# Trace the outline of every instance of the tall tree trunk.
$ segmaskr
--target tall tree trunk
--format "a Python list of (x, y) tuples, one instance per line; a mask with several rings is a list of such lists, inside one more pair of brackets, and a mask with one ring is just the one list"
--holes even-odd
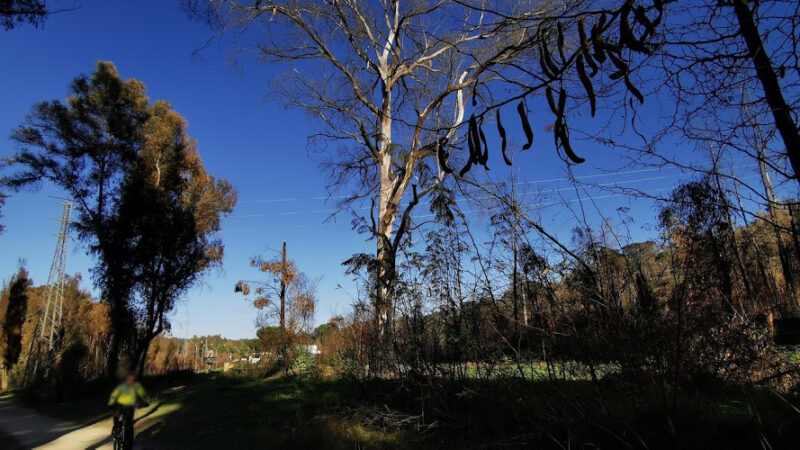
[[(284, 362), (287, 363), (287, 338), (285, 317), (286, 305), (286, 294), (287, 286), (286, 282), (287, 274), (287, 260), (286, 241), (283, 241), (281, 253), (281, 269), (280, 278), (279, 299), (280, 303), (279, 320), (279, 349), (280, 355)], [(284, 370), (288, 371), (288, 364), (284, 364)]]
[[(280, 325), (280, 337), (282, 344), (285, 337), (286, 332), (285, 327), (285, 318), (286, 288), (285, 277), (282, 273), (280, 284), (280, 319), (279, 317)], [(286, 242), (284, 241), (282, 246), (281, 257), (281, 262), (284, 272), (286, 271), (287, 263), (287, 259)]]
[(120, 336), (120, 332), (117, 330), (111, 330), (111, 338), (109, 344), (109, 349), (106, 364), (106, 375), (112, 384), (116, 383), (121, 341)]
[(794, 177), (800, 184), (800, 136), (797, 125), (792, 117), (790, 108), (783, 95), (777, 75), (767, 54), (759, 31), (757, 26), (748, 0), (734, 0), (733, 5), (740, 28), (740, 32), (746, 43), (758, 77), (764, 91), (766, 101), (772, 112), (776, 127), (783, 139), (787, 155), (792, 167)]
[(377, 331), (381, 337), (386, 337), (392, 334), (392, 319), (393, 311), (392, 286), (394, 279), (395, 250), (392, 245), (392, 240), (397, 211), (397, 206), (392, 200), (395, 193), (396, 184), (392, 169), (392, 115), (391, 111), (392, 99), (390, 88), (384, 87), (381, 122), (379, 174), (379, 196), (377, 234), (377, 260), (375, 315)]

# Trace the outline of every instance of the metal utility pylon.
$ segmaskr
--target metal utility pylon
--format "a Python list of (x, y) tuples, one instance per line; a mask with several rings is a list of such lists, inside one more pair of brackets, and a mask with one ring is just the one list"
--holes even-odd
[(40, 367), (45, 369), (45, 375), (49, 366), (52, 362), (55, 348), (60, 337), (59, 335), (63, 316), (63, 303), (65, 279), (65, 271), (68, 230), (73, 203), (63, 202), (63, 211), (57, 236), (57, 242), (49, 273), (45, 294), (45, 307), (40, 311), (36, 331), (31, 342), (25, 374), (25, 383), (35, 378)]

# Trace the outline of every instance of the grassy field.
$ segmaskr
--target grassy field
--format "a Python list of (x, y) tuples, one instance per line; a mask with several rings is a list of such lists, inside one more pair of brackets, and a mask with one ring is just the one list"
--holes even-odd
[[(528, 382), (512, 379), (477, 380), (436, 386), (381, 380), (365, 383), (333, 378), (320, 379), (307, 376), (275, 376), (261, 380), (214, 374), (184, 375), (144, 380), (154, 399), (137, 424), (138, 437), (168, 448), (333, 448), (491, 448), (495, 447), (578, 448), (761, 448), (762, 444), (777, 448), (795, 448), (800, 439), (800, 401), (795, 397), (778, 396), (770, 391), (752, 388), (723, 387), (676, 395), (677, 406), (672, 407), (672, 392), (641, 391), (609, 382), (597, 385), (586, 381)], [(97, 395), (66, 403), (35, 406), (47, 414), (83, 420), (104, 412), (103, 398)]]

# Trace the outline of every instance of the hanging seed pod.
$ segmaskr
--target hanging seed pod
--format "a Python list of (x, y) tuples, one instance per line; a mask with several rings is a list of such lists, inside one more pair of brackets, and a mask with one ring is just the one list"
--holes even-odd
[(471, 130), (469, 130), (466, 137), (467, 142), (468, 146), (469, 154), (468, 160), (471, 165), (472, 160), (473, 161), (477, 161), (476, 154), (475, 143), (473, 140)]
[(471, 152), (472, 158), (474, 162), (480, 163), (482, 157), (481, 146), (481, 142), (479, 137), (478, 124), (473, 113), (470, 118), (469, 125), (469, 129), (470, 137), (472, 141), (473, 145), (474, 153)]
[(630, 0), (626, 0), (620, 8), (619, 11), (620, 18), (619, 19), (620, 42), (627, 45), (636, 40), (633, 34), (629, 24), (628, 17), (631, 11), (631, 4)]
[(598, 20), (597, 26), (599, 31), (603, 31), (602, 30), (605, 26), (607, 18), (605, 12), (602, 12)]
[(556, 74), (561, 70), (554, 62), (547, 46), (544, 42), (540, 46), (540, 47), (546, 64), (551, 73)]
[(594, 51), (594, 55), (595, 59), (601, 63), (606, 59), (603, 40), (601, 34), (602, 34), (606, 19), (605, 13), (602, 13), (597, 23), (592, 27), (591, 32), (591, 39)]
[(596, 110), (596, 100), (594, 90), (591, 81), (585, 71), (583, 54), (578, 54), (576, 61), (576, 68), (581, 82), (586, 92), (589, 99), (590, 104), (591, 116), (594, 117)]
[(638, 5), (634, 12), (634, 16), (637, 22), (643, 25), (646, 29), (650, 29), (653, 27), (653, 23), (646, 14), (646, 11), (642, 5)]
[(482, 129), (483, 121), (483, 116), (478, 126), (478, 130), (481, 142), (482, 142), (483, 150), (481, 157), (480, 163), (484, 166), (485, 170), (490, 170), (488, 166), (489, 151), (485, 135)]
[(629, 21), (629, 16), (631, 11), (632, 5), (631, 1), (626, 1), (620, 9), (620, 17), (619, 21), (620, 35), (620, 47), (627, 47), (637, 52), (649, 55), (651, 53), (648, 47), (635, 37), (631, 29)]
[(520, 101), (517, 107), (517, 109), (527, 141), (525, 145), (523, 145), (522, 150), (527, 150), (531, 148), (533, 141), (533, 134), (532, 129), (530, 125), (527, 113), (526, 108), (523, 101)]
[(549, 69), (544, 59), (544, 53), (541, 49), (541, 44), (540, 46), (539, 57), (539, 61), (542, 72), (548, 80), (555, 80), (556, 78), (555, 74), (552, 73)]
[(612, 52), (609, 52), (609, 56), (612, 62), (619, 70), (625, 72), (623, 73), (627, 73), (629, 68), (628, 69), (628, 64), (623, 61), (620, 57)]
[(546, 87), (545, 94), (549, 107), (554, 114), (557, 114), (557, 110), (553, 96), (552, 90), (549, 85)]
[(562, 86), (559, 93), (558, 110), (557, 114), (560, 116), (564, 115), (565, 106), (567, 97), (565, 89)]
[(450, 167), (448, 154), (446, 148), (447, 138), (443, 138), (439, 140), (436, 148), (438, 161), (441, 168), (445, 173), (449, 174), (453, 174), (453, 169)]
[(625, 72), (623, 71), (617, 71), (608, 76), (610, 80), (616, 80), (624, 77), (625, 76)]
[(597, 73), (599, 69), (592, 58), (584, 24), (583, 19), (579, 19), (578, 23), (578, 27), (580, 43), (584, 56), (585, 54), (586, 63), (591, 67), (592, 71), (591, 76), (593, 76)]
[(581, 157), (576, 154), (571, 146), (566, 125), (564, 125), (559, 133), (561, 134), (560, 139), (562, 147), (566, 155), (573, 163), (578, 164), (585, 162), (585, 159)]
[(469, 171), (472, 165), (472, 161), (473, 160), (469, 159), (466, 164), (460, 171), (458, 176), (463, 178), (465, 174)]
[(566, 58), (564, 52), (564, 47), (565, 41), (564, 37), (563, 28), (561, 22), (557, 22), (557, 44), (560, 57), (562, 62), (566, 62)]
[(614, 73), (609, 76), (610, 79), (615, 80), (624, 77), (628, 73), (629, 69), (628, 65), (612, 52), (607, 53), (613, 64), (617, 67), (618, 71)]
[(662, 14), (659, 11), (659, 13), (655, 20), (651, 21), (646, 12), (645, 8), (640, 4), (635, 10), (634, 14), (636, 21), (644, 26), (644, 31), (642, 35), (639, 40), (643, 45), (647, 45), (645, 43), (646, 39), (653, 35), (657, 26), (660, 22)]
[(644, 104), (644, 98), (642, 94), (633, 84), (630, 80), (629, 76), (626, 74), (624, 77), (624, 81), (627, 88), (638, 100), (640, 104)]
[(506, 152), (507, 140), (506, 135), (506, 131), (501, 122), (500, 109), (498, 108), (496, 112), (496, 117), (498, 132), (501, 138), (501, 152), (505, 163), (509, 166), (513, 165), (511, 161), (507, 156)]
[(558, 117), (553, 127), (553, 133), (554, 145), (556, 149), (558, 156), (563, 158), (561, 155), (561, 150), (563, 147), (561, 143), (561, 138), (563, 125), (562, 118)]
[[(597, 60), (600, 64), (606, 61), (605, 51), (602, 39), (598, 33), (597, 35), (593, 36), (592, 41), (592, 46), (594, 51), (593, 58)], [(595, 31), (593, 28), (593, 35)]]

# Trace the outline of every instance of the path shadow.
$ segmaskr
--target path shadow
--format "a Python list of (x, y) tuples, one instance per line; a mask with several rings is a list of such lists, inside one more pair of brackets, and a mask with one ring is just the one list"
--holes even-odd
[[(110, 429), (108, 435), (103, 439), (87, 447), (86, 446), (86, 450), (96, 450), (105, 445), (113, 443), (112, 442), (111, 430)], [(161, 406), (163, 406), (166, 400), (162, 400), (153, 406), (144, 414), (134, 419), (134, 424), (156, 412)], [(146, 445), (138, 445), (137, 446), (135, 442), (134, 447), (136, 449), (141, 449), (152, 448)]]
[(0, 400), (0, 428), (4, 431), (0, 439), (0, 448), (31, 448), (52, 441), (81, 427), (81, 425), (73, 422), (46, 417), (28, 408), (14, 404), (10, 399)]

